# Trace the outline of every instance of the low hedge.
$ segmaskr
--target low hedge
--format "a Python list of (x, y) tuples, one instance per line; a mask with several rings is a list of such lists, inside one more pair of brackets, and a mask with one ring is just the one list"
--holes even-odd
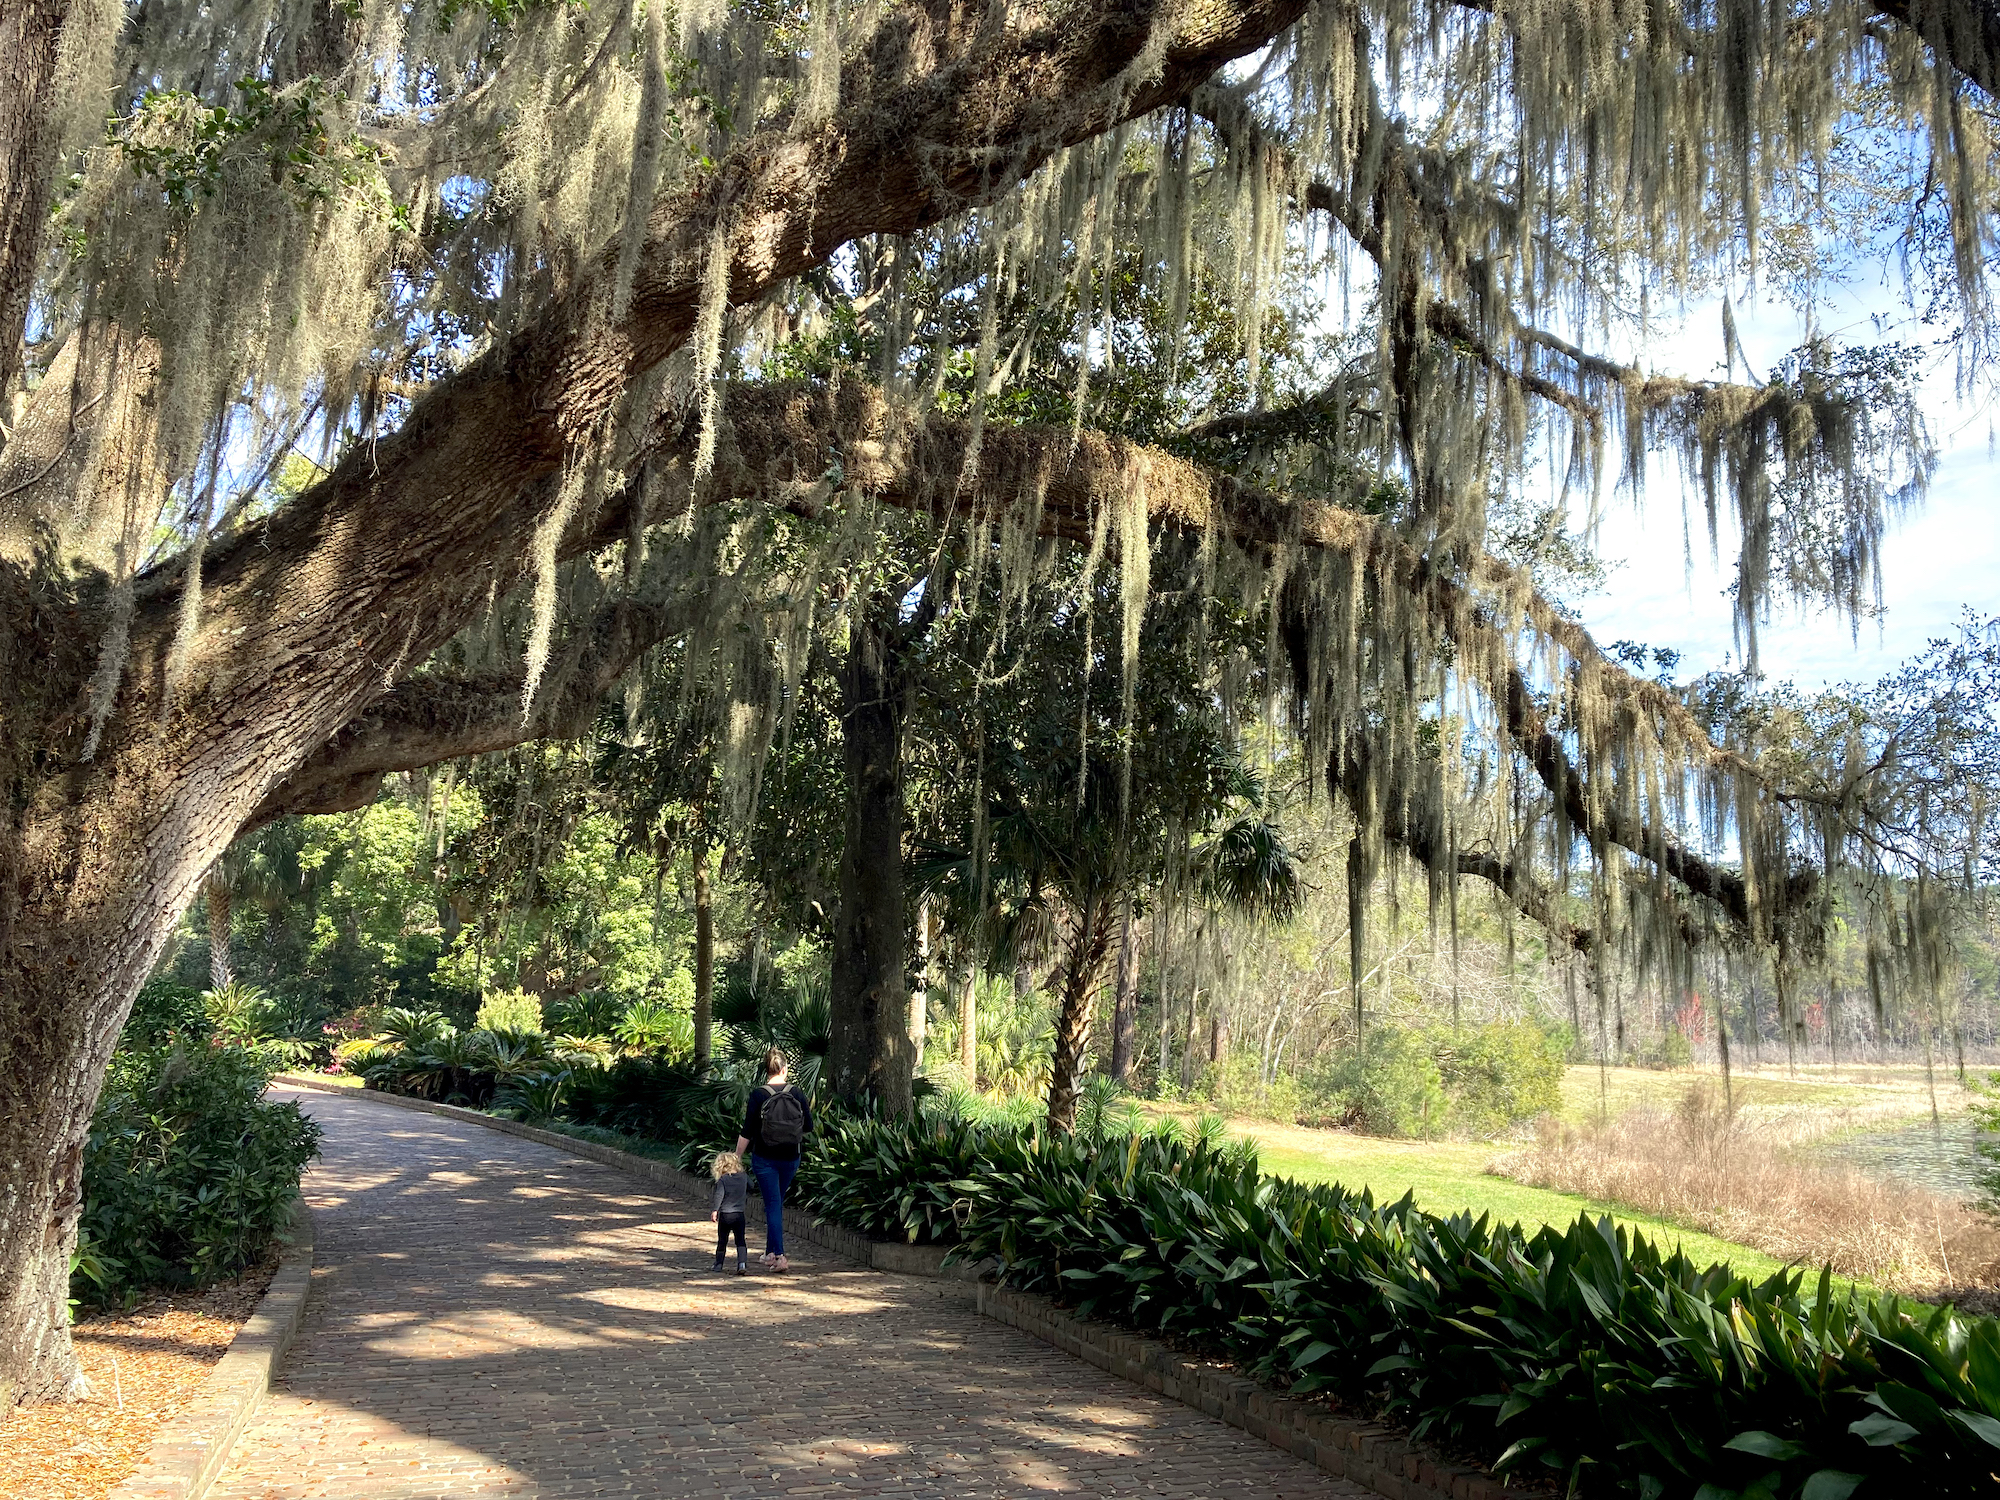
[(92, 1307), (129, 1304), (149, 1288), (201, 1286), (239, 1273), (260, 1259), (289, 1220), (302, 1172), (318, 1151), (320, 1128), (294, 1104), (263, 1100), (272, 1066), (249, 1050), (200, 1037), (173, 1036), (153, 1046), (137, 1031), (120, 1040), (92, 1119), (83, 1164), (84, 1209), (71, 1297)]
[(2000, 1324), (1942, 1309), (1918, 1318), (1893, 1300), (1859, 1297), (1790, 1271), (1756, 1284), (1722, 1266), (1700, 1267), (1604, 1220), (1535, 1232), (1465, 1215), (1441, 1218), (1338, 1188), (1265, 1178), (1241, 1152), (1155, 1135), (1092, 1138), (979, 1127), (945, 1117), (905, 1122), (830, 1118), (803, 1172), (802, 1199), (819, 1214), (869, 1234), (960, 1246), (966, 1257), (1000, 1256), (1009, 1283), (1057, 1295), (1100, 1317), (1181, 1336), (1297, 1391), (1329, 1390), (1406, 1422), (1417, 1435), (1484, 1458), (1500, 1472), (1556, 1478), (1579, 1493), (1702, 1500), (1832, 1500), (1859, 1497), (1993, 1495), (2000, 1462)]

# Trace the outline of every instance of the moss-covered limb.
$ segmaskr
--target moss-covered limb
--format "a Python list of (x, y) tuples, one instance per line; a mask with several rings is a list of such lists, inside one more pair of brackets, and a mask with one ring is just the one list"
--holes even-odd
[[(1865, 11), (1906, 29), (1929, 46), (1939, 60), (1990, 96), (2000, 99), (2000, 7), (1987, 0), (1868, 0)], [(1507, 7), (1492, 0), (1451, 0), (1460, 9), (1504, 18)]]
[(1463, 574), (1447, 575), (1418, 550), (1372, 518), (1321, 502), (1273, 494), (1164, 452), (1105, 434), (1033, 427), (985, 427), (972, 473), (965, 469), (970, 423), (917, 417), (863, 383), (846, 379), (836, 391), (802, 384), (744, 385), (731, 393), (716, 452), (717, 491), (818, 515), (832, 493), (816, 467), (830, 450), (840, 453), (843, 487), (950, 522), (1025, 514), (1040, 532), (1088, 543), (1101, 511), (1141, 494), (1151, 522), (1262, 554), (1291, 550), (1338, 554), (1383, 594), (1401, 598), (1439, 640), (1452, 642), (1464, 667), (1502, 709), (1504, 729), (1583, 837), (1622, 846), (1692, 892), (1717, 902), (1736, 922), (1750, 921), (1750, 898), (1741, 876), (1693, 852), (1657, 823), (1637, 816), (1576, 765), (1530, 690), (1503, 614), (1514, 614), (1533, 637), (1558, 649), (1575, 670), (1588, 673), (1601, 713), (1572, 727), (1587, 758), (1616, 758), (1629, 722), (1647, 720), (1646, 742), (1675, 764), (1762, 783), (1754, 765), (1712, 742), (1681, 700), (1660, 684), (1637, 678), (1604, 656), (1584, 628), (1537, 595), (1521, 571), (1493, 557), (1476, 557)]
[(577, 628), (544, 668), (531, 710), (524, 714), (522, 669), (468, 673), (431, 669), (407, 678), (344, 727), (271, 792), (245, 825), (245, 833), (286, 814), (345, 812), (371, 803), (387, 775), (543, 739), (573, 739), (590, 732), (605, 695), (651, 648), (692, 631), (714, 605), (715, 588), (697, 588), (663, 603), (623, 597), (605, 605)]
[[(832, 494), (822, 471), (829, 451), (841, 454), (841, 486), (946, 520), (999, 516), (1027, 504), (1043, 533), (1088, 543), (1100, 509), (1139, 488), (1152, 522), (1227, 541), (1250, 551), (1299, 547), (1349, 556), (1391, 586), (1421, 598), (1427, 615), (1468, 645), (1493, 646), (1505, 637), (1496, 613), (1469, 592), (1476, 588), (1520, 615), (1520, 622), (1602, 676), (1603, 690), (1614, 702), (1654, 719), (1705, 768), (1751, 771), (1749, 763), (1713, 742), (1681, 699), (1661, 683), (1634, 676), (1605, 656), (1584, 627), (1536, 593), (1522, 569), (1485, 553), (1474, 557), (1460, 575), (1446, 577), (1418, 550), (1372, 517), (1320, 501), (1277, 494), (1163, 451), (1103, 433), (1034, 426), (990, 426), (983, 432), (976, 470), (960, 479), (971, 424), (942, 418), (925, 419), (889, 401), (877, 387), (849, 378), (837, 390), (801, 383), (746, 384), (731, 391), (718, 447), (715, 491), (817, 515)], [(668, 451), (687, 440), (675, 427), (659, 434)]]
[[(1430, 816), (1419, 810), (1425, 804), (1406, 796), (1369, 797), (1368, 783), (1373, 773), (1372, 755), (1365, 741), (1350, 738), (1328, 764), (1329, 785), (1353, 807), (1375, 806), (1380, 838), (1402, 849), (1428, 871), (1448, 882), (1471, 876), (1489, 883), (1517, 910), (1544, 929), (1553, 942), (1587, 959), (1603, 941), (1595, 928), (1574, 921), (1562, 911), (1559, 897), (1523, 863), (1490, 848), (1456, 848), (1442, 817), (1436, 815), (1436, 799), (1428, 799)], [(1305, 667), (1302, 658), (1292, 660), (1295, 675)], [(1307, 684), (1295, 682), (1295, 688), (1303, 693)]]
[(1940, 61), (1992, 98), (2000, 100), (2000, 7), (1991, 0), (1869, 0), (1870, 11), (1903, 27), (1923, 41)]
[[(1759, 386), (1653, 377), (1634, 366), (1584, 349), (1567, 338), (1518, 317), (1512, 304), (1495, 292), (1504, 279), (1491, 258), (1454, 242), (1468, 220), (1508, 237), (1526, 232), (1520, 206), (1499, 191), (1466, 181), (1462, 168), (1442, 152), (1410, 140), (1404, 127), (1385, 112), (1375, 89), (1362, 89), (1363, 137), (1381, 141), (1380, 154), (1369, 175), (1347, 186), (1316, 175), (1301, 183), (1298, 199), (1307, 210), (1326, 214), (1383, 273), (1385, 285), (1420, 303), (1405, 310), (1410, 319), (1517, 391), (1562, 410), (1598, 436), (1629, 415), (1639, 420), (1683, 406), (1697, 428), (1705, 414), (1729, 409), (1746, 422), (1787, 403), (1794, 393), (1781, 383)], [(1290, 157), (1290, 149), (1236, 92), (1212, 83), (1195, 92), (1189, 105), (1235, 151), (1257, 151)], [(1302, 407), (1216, 418), (1189, 433), (1194, 437), (1287, 429), (1285, 410), (1309, 416), (1314, 401)], [(1438, 259), (1433, 276), (1414, 278), (1400, 274), (1410, 256)], [(1644, 451), (1643, 429), (1628, 433), (1627, 463), (1636, 465)], [(1532, 350), (1560, 358), (1561, 376), (1536, 368)], [(1536, 235), (1538, 259), (1564, 258), (1547, 235)], [(1607, 407), (1609, 392), (1625, 392), (1630, 400)]]
[[(534, 487), (602, 426), (628, 383), (691, 335), (715, 224), (730, 215), (728, 299), (740, 304), (825, 259), (839, 245), (867, 233), (904, 233), (1004, 193), (1056, 151), (1151, 110), (1284, 29), (1303, 10), (1303, 0), (1254, 0), (1180, 7), (1102, 6), (1087, 12), (1027, 13), (990, 27), (983, 11), (940, 4), (898, 10), (846, 67), (840, 112), (808, 137), (773, 129), (750, 138), (704, 180), (655, 204), (624, 320), (605, 320), (603, 292), (617, 274), (614, 255), (501, 346), (421, 398), (400, 431), (370, 446), (244, 541), (215, 549), (204, 570), (213, 608), (226, 611), (231, 593), (269, 597), (271, 559), (292, 568), (333, 532), (370, 535), (385, 564), (356, 591), (402, 614), (397, 588), (439, 566), (479, 575), (477, 594), (518, 555), (539, 512)], [(433, 597), (420, 601), (427, 617), (464, 616), (465, 601)], [(139, 633), (169, 604), (142, 587)], [(449, 530), (421, 512), (424, 496), (446, 498)], [(256, 626), (232, 650), (262, 646)]]

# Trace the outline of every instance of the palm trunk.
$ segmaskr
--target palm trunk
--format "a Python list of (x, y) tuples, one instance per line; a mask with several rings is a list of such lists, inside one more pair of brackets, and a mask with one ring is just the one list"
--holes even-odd
[(1138, 956), (1134, 933), (1132, 902), (1128, 895), (1123, 907), (1118, 959), (1110, 1068), (1110, 1076), (1122, 1085), (1130, 1081), (1136, 1040)]
[(232, 984), (234, 976), (230, 945), (232, 929), (232, 893), (228, 880), (219, 867), (210, 870), (203, 887), (209, 943), (209, 964), (212, 989), (221, 990)]
[(1107, 896), (1088, 900), (1080, 915), (1064, 968), (1063, 986), (1055, 1036), (1047, 1117), (1053, 1130), (1073, 1130), (1083, 1065), (1090, 1039), (1093, 1000), (1109, 950), (1111, 902)]
[(693, 873), (695, 916), (695, 990), (693, 1020), (695, 1062), (698, 1069), (707, 1066), (712, 1052), (714, 961), (713, 917), (708, 845), (704, 841), (696, 843), (693, 853)]
[(847, 782), (847, 806), (831, 984), (832, 1032), (828, 1062), (834, 1094), (845, 1099), (869, 1094), (891, 1116), (907, 1114), (911, 1108), (915, 1055), (910, 1038), (904, 976), (906, 935), (902, 848), (904, 812), (901, 766), (901, 707), (888, 630), (862, 607), (853, 614), (849, 655), (842, 676), (842, 733)]

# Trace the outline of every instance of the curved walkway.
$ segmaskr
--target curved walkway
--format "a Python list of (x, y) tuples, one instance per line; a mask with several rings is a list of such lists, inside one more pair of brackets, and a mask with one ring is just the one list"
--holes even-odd
[(458, 1121), (325, 1094), (291, 1093), (324, 1125), (323, 1157), (304, 1185), (317, 1219), (318, 1264), (307, 1320), (282, 1377), (212, 1493), (219, 1500), (386, 1500), (478, 1496), (1006, 1496), (1052, 1493), (1126, 1497), (1247, 1495), (1361, 1500), (1367, 1493), (1190, 1409), (1147, 1393), (979, 1315), (958, 1290), (864, 1270), (801, 1245), (790, 1277), (714, 1275), (707, 1209), (659, 1195), (606, 1166)]

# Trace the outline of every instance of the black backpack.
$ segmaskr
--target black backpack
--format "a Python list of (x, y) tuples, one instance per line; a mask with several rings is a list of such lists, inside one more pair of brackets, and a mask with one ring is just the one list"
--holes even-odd
[(762, 1145), (776, 1151), (797, 1151), (801, 1145), (806, 1126), (806, 1106), (801, 1096), (785, 1085), (777, 1085), (764, 1102), (759, 1117), (759, 1127)]

